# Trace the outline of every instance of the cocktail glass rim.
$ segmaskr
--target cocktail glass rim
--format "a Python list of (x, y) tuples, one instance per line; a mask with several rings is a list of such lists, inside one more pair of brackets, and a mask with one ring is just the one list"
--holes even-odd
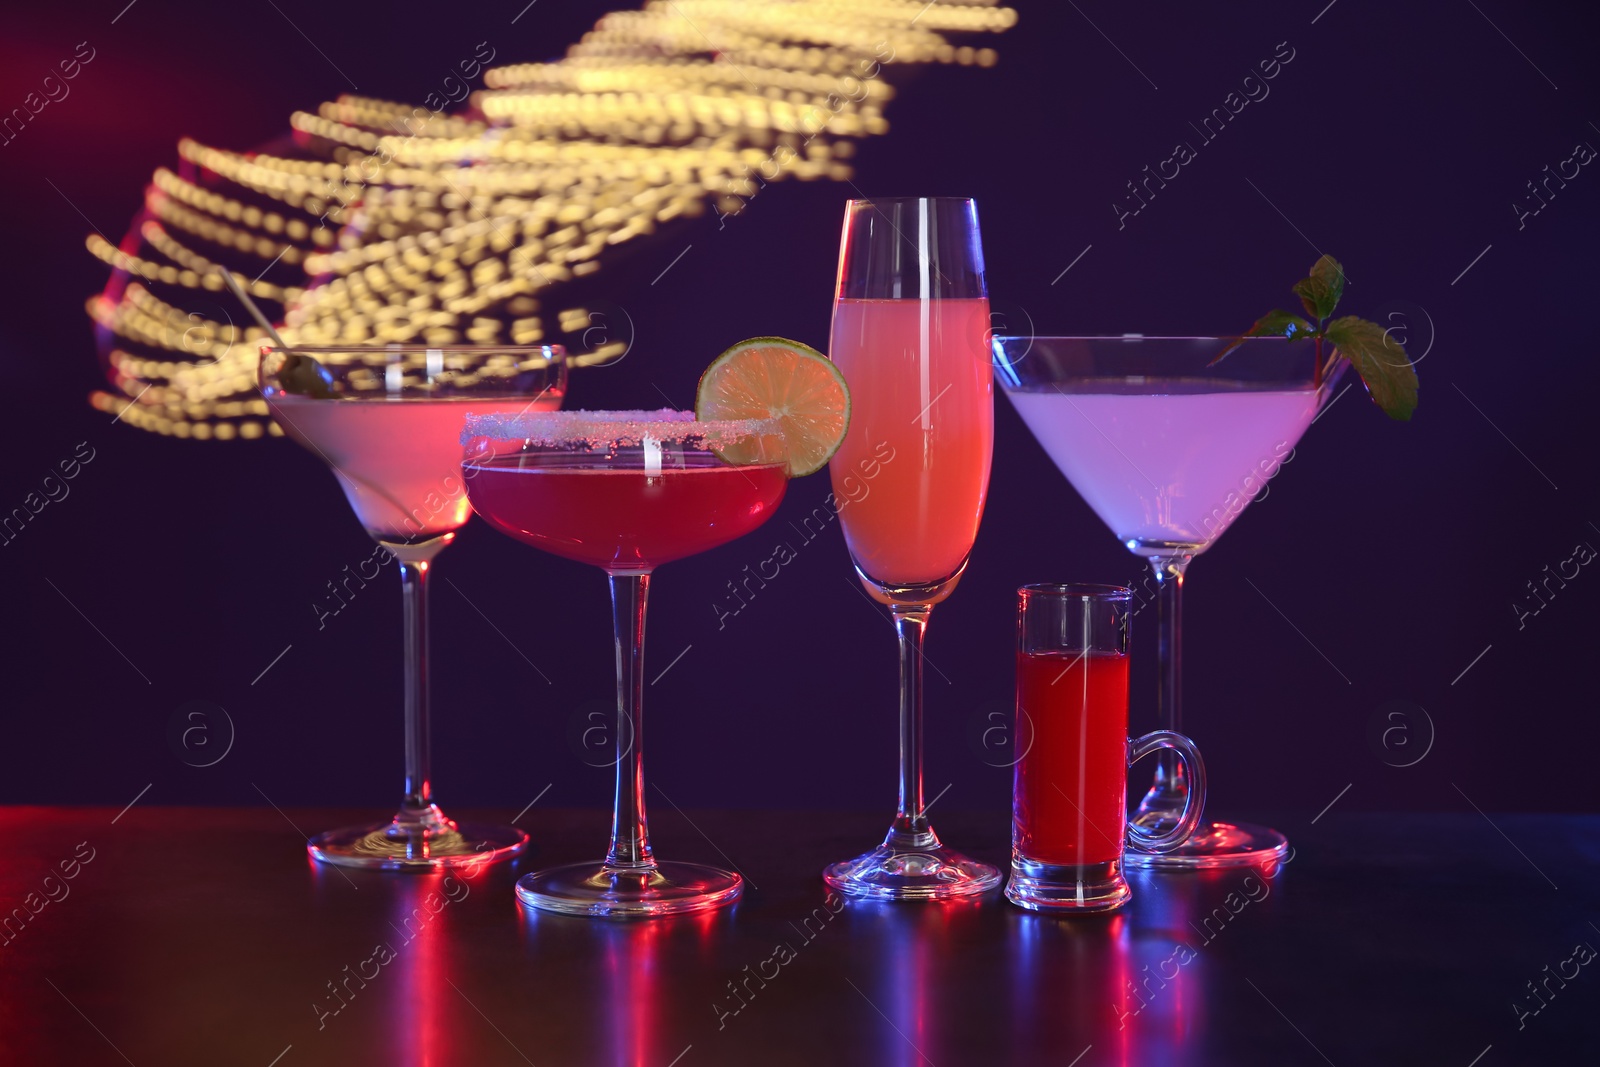
[(1110, 600), (1129, 600), (1132, 596), (1132, 590), (1129, 586), (1103, 583), (1063, 582), (1035, 582), (1021, 584), (1017, 590), (1019, 594), (1054, 596), (1066, 598), (1092, 598)]
[[(714, 451), (718, 446), (710, 442), (781, 434), (782, 424), (775, 418), (703, 420), (683, 408), (654, 409), (579, 409), (525, 412), (512, 415), (490, 414), (468, 414), (463, 423), (459, 441), (463, 446), (478, 438), (505, 441), (522, 441), (531, 446), (555, 447), (602, 444), (627, 448), (647, 439), (659, 443), (682, 443), (692, 440), (701, 442), (701, 447)], [(587, 428), (619, 428), (608, 434), (585, 434), (572, 431)], [(740, 463), (722, 458), (732, 466), (763, 466), (779, 462)]]
[[(1251, 345), (1263, 342), (1281, 344), (1299, 344), (1301, 339), (1276, 336), (1117, 334), (1084, 335), (1031, 333), (1025, 334), (997, 333), (990, 334), (991, 355), (1000, 375), (1002, 389), (1010, 390), (1021, 384), (1011, 380), (1015, 375), (1013, 368), (1030, 354), (1033, 345), (1042, 342), (1214, 342), (1235, 341)], [(1295, 365), (1304, 368), (1306, 364), (1286, 365), (1284, 378), (1279, 381), (1256, 377), (1236, 377), (1228, 375), (1226, 362), (1199, 368), (1197, 374), (1151, 374), (1130, 376), (1104, 372), (1075, 375), (1072, 380), (1087, 381), (1138, 379), (1151, 382), (1182, 380), (1197, 381), (1271, 383), (1288, 390), (1328, 391), (1341, 377), (1349, 362), (1341, 357), (1331, 361), (1319, 384), (1316, 380), (1314, 362), (1310, 374), (1295, 370)], [(1006, 357), (1004, 349), (1007, 343), (1026, 341), (1030, 348), (1015, 360)]]
[[(279, 396), (306, 396), (294, 393), (269, 394), (265, 371), (266, 360), (273, 355), (368, 354), (392, 356), (451, 351), (461, 352), (523, 354), (541, 353), (546, 355), (545, 365), (558, 364), (561, 369), (556, 388), (565, 390), (568, 354), (561, 344), (536, 344), (530, 345), (465, 343), (433, 344), (406, 342), (380, 345), (259, 344), (256, 365), (256, 387), (265, 400), (275, 399)], [(463, 402), (482, 401), (513, 394), (484, 387), (478, 395), (471, 395), (477, 388), (468, 385), (459, 396), (425, 396), (434, 385), (431, 379), (425, 384), (410, 383), (402, 386), (399, 390), (342, 395), (334, 397), (307, 397), (313, 399), (374, 402), (381, 401), (426, 400)], [(384, 365), (393, 359), (367, 359), (358, 361), (345, 361), (333, 364), (336, 369)], [(418, 392), (425, 395), (395, 395)]]

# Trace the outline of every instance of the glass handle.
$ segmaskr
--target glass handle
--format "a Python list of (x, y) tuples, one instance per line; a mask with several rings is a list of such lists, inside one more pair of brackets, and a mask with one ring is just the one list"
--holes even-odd
[(1194, 832), (1202, 816), (1206, 791), (1205, 767), (1196, 745), (1185, 735), (1173, 731), (1157, 730), (1129, 742), (1129, 765), (1152, 752), (1170, 751), (1182, 762), (1187, 783), (1180, 815), (1175, 825), (1163, 832), (1153, 833), (1130, 821), (1127, 828), (1128, 843), (1140, 851), (1154, 853), (1168, 852), (1183, 844)]

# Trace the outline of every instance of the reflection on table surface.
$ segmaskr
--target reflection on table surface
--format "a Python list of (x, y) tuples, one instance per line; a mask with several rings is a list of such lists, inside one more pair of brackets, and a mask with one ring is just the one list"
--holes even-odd
[[(828, 894), (816, 872), (841, 848), (872, 830), (876, 814), (783, 816), (752, 812), (663, 813), (659, 833), (687, 858), (732, 859), (751, 884), (746, 898), (725, 912), (622, 924), (533, 912), (515, 902), (514, 878), (534, 866), (585, 858), (606, 816), (594, 811), (546, 811), (524, 820), (536, 847), (518, 866), (409, 877), (312, 865), (285, 817), (269, 809), (133, 809), (112, 825), (113, 810), (32, 808), (0, 810), (14, 848), (0, 877), (0, 900), (15, 911), (0, 938), (0, 1063), (570, 1065), (689, 1067), (708, 1064), (1055, 1065), (1468, 1063), (1492, 1045), (1482, 1063), (1578, 1062), (1598, 1047), (1589, 1022), (1600, 999), (1600, 980), (1571, 979), (1519, 1026), (1511, 1005), (1582, 942), (1600, 944), (1582, 909), (1600, 891), (1600, 818), (1496, 815), (1516, 850), (1477, 814), (1282, 818), (1298, 851), (1282, 870), (1133, 875), (1134, 903), (1114, 915), (1064, 919), (1023, 912), (998, 899), (920, 905), (848, 902)], [(942, 831), (976, 856), (1001, 863), (993, 818), (944, 814)], [(298, 825), (331, 825), (350, 812), (288, 812)], [(84, 841), (94, 853), (68, 881), (60, 866)]]

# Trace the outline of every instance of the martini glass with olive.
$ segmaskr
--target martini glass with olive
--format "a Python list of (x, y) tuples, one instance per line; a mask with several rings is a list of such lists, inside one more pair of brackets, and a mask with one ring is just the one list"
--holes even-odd
[(471, 515), (459, 468), (461, 425), (468, 414), (508, 414), (559, 409), (566, 385), (566, 353), (558, 346), (392, 346), (383, 347), (262, 348), (258, 385), (282, 431), (328, 463), (367, 533), (398, 562), (403, 599), (405, 778), (399, 809), (389, 820), (331, 830), (309, 839), (308, 852), (319, 861), (362, 868), (418, 870), (472, 866), (509, 858), (525, 848), (528, 835), (513, 827), (464, 823), (448, 818), (434, 801), (431, 779), (427, 596), (433, 562)]

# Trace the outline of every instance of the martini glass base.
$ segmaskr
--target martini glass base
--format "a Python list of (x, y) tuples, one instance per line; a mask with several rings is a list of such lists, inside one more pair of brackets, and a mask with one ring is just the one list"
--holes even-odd
[(737, 874), (706, 865), (683, 862), (660, 862), (637, 868), (612, 867), (603, 863), (581, 863), (543, 870), (526, 875), (515, 886), (518, 898), (530, 907), (564, 914), (617, 919), (646, 918), (704, 911), (731, 904), (741, 896), (744, 880)]
[(1202, 821), (1192, 836), (1175, 850), (1159, 854), (1139, 852), (1131, 848), (1124, 853), (1124, 867), (1163, 871), (1227, 868), (1246, 866), (1271, 866), (1282, 862), (1289, 852), (1288, 842), (1281, 832), (1257, 824)]
[(935, 836), (928, 847), (913, 850), (893, 848), (887, 843), (854, 859), (832, 864), (823, 870), (823, 879), (828, 886), (845, 896), (881, 900), (935, 900), (970, 897), (987, 892), (999, 885), (1002, 875), (996, 868), (968, 857), (940, 843)]
[(341, 828), (312, 837), (306, 846), (309, 854), (318, 861), (347, 867), (418, 872), (483, 866), (512, 858), (526, 848), (529, 835), (513, 827), (471, 823), (456, 823), (434, 807), (417, 819), (397, 817), (388, 822)]

